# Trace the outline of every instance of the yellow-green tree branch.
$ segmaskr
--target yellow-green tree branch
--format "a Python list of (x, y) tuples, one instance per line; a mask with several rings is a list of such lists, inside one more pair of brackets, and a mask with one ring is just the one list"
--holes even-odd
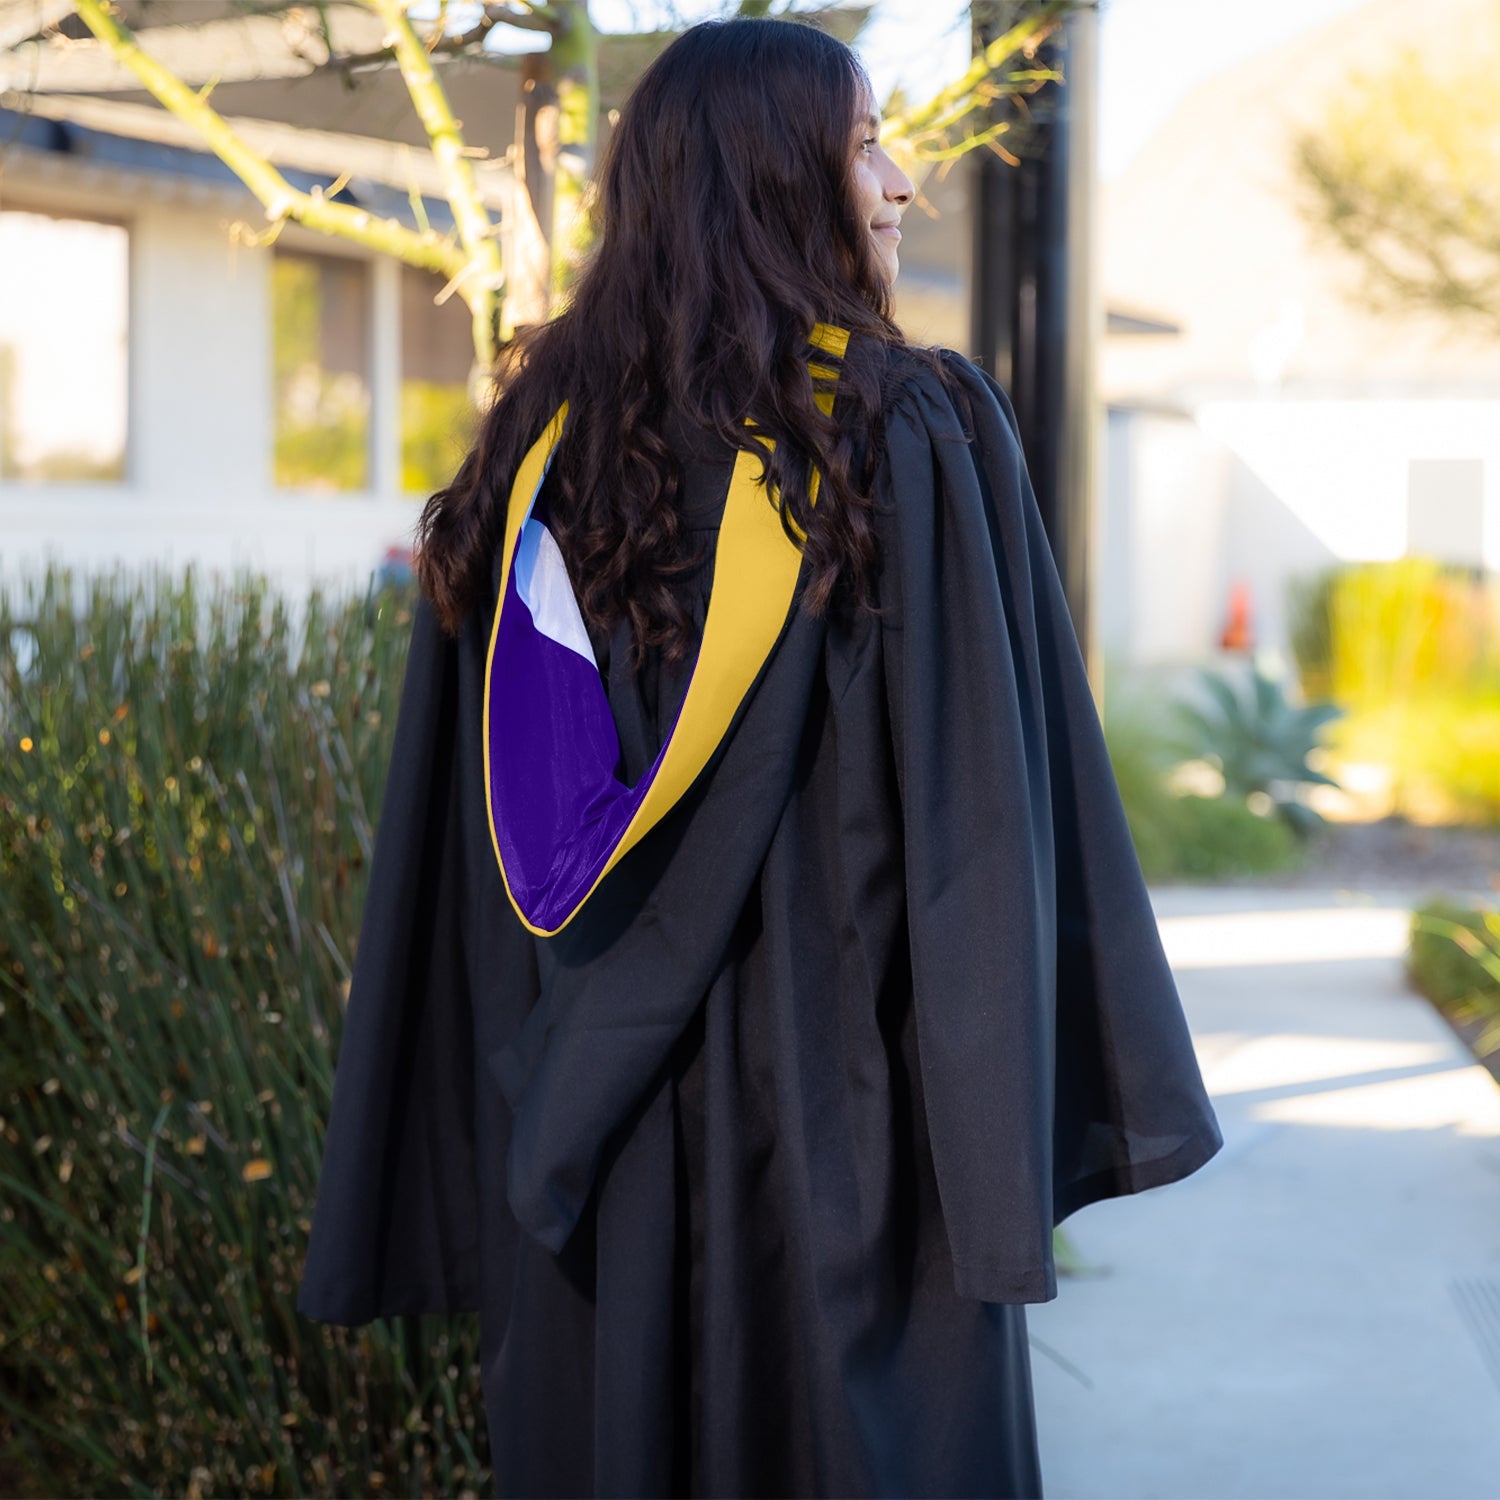
[(459, 125), (425, 48), (407, 17), (405, 0), (367, 0), (387, 27), (392, 49), (414, 107), (430, 141), (433, 157), (439, 168), (469, 265), (460, 291), (473, 314), (476, 355), (486, 366), (494, 360), (497, 301), (503, 295), (504, 275), (495, 229), (484, 207)]
[(293, 188), (267, 159), (248, 145), (207, 102), (204, 94), (194, 92), (140, 48), (133, 35), (116, 20), (111, 0), (75, 0), (78, 14), (117, 59), (131, 70), (166, 109), (192, 126), (214, 153), (230, 167), (264, 206), (267, 218), (275, 224), (290, 218), (316, 231), (344, 237), (410, 264), (453, 278), (463, 271), (466, 260), (448, 239), (431, 230), (419, 234), (396, 222), (379, 219), (365, 211)]
[(918, 143), (941, 135), (978, 107), (1005, 93), (1020, 91), (1019, 84), (1037, 84), (1059, 76), (1054, 70), (1029, 69), (1010, 75), (1009, 86), (996, 80), (1002, 66), (1020, 52), (1029, 57), (1075, 5), (1066, 0), (1054, 0), (1015, 24), (976, 55), (965, 73), (925, 102), (893, 114), (882, 123), (881, 136), (883, 143), (906, 142), (915, 147)]
[[(1009, 128), (1009, 122), (998, 122), (982, 130), (974, 132), (951, 144), (940, 144), (921, 148), (918, 153), (922, 159), (941, 164), (950, 163), (980, 147), (990, 146), (1013, 164), (1019, 160), (995, 145), (998, 140)], [(944, 175), (940, 172), (939, 179)]]
[(593, 174), (598, 110), (598, 36), (588, 12), (587, 0), (563, 0), (551, 9), (561, 12), (562, 22), (553, 33), (552, 58), (559, 113), (553, 200), (552, 291), (555, 298), (564, 292), (576, 258), (586, 245), (587, 221), (583, 209), (584, 196)]

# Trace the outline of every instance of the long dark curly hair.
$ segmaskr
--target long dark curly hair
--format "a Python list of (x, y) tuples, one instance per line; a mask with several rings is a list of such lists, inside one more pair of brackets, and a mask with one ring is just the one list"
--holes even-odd
[[(802, 606), (821, 612), (838, 590), (869, 605), (876, 551), (869, 489), (888, 349), (904, 344), (865, 224), (855, 211), (851, 182), (859, 126), (872, 96), (862, 65), (850, 48), (808, 23), (736, 18), (695, 25), (670, 44), (647, 69), (622, 109), (602, 163), (593, 208), (595, 239), (565, 311), (510, 343), (495, 371), (497, 394), (454, 481), (428, 499), (417, 527), (416, 575), (447, 631), (455, 636), (489, 582), (510, 487), (521, 459), (564, 399), (570, 410), (553, 466), (559, 482), (550, 518), (586, 618), (605, 629), (629, 615), (637, 662), (649, 644), (680, 660), (692, 647), (691, 623), (672, 581), (696, 561), (678, 514), (679, 466), (662, 437), (663, 416), (673, 407), (738, 449), (766, 452), (757, 434), (774, 441), (768, 469), (790, 536), (801, 535), (808, 564)], [(839, 423), (818, 409), (807, 370), (809, 333), (818, 321), (851, 331), (841, 374)], [(808, 498), (813, 468), (821, 474), (816, 506)]]

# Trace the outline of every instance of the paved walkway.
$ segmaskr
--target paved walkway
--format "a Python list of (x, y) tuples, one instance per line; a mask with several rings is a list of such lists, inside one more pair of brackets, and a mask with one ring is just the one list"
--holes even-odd
[(1423, 892), (1280, 891), (1161, 887), (1151, 893), (1226, 1142), (1218, 1156), (1187, 1181), (1082, 1209), (1063, 1228), (1090, 1271), (1059, 1278), (1059, 1298), (1027, 1309), (1047, 1500), (1123, 1500), (1127, 1497), (1396, 1500), (1500, 1500), (1500, 1088), (1401, 973), (1411, 906)]

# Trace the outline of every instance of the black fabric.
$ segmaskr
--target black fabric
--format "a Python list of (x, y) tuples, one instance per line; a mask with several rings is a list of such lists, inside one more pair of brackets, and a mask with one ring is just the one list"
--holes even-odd
[[(480, 743), (488, 610), (448, 642), (419, 604), (328, 1127), (323, 1173), (298, 1307), (310, 1318), (350, 1324), (399, 1313), (478, 1309), (496, 1486), (501, 1495), (1040, 1495), (1024, 1305), (1056, 1295), (1051, 1228), (1084, 1204), (1184, 1178), (1222, 1145), (1164, 956), (1005, 392), (956, 354), (944, 356), (960, 400), (917, 360), (897, 354), (878, 476), (882, 615), (794, 612), (723, 747), (681, 805), (609, 875), (571, 926), (550, 940), (528, 935), (507, 903), (488, 838)], [(631, 780), (647, 766), (686, 686), (688, 668), (651, 657), (632, 677), (624, 630), (595, 639)], [(697, 448), (684, 471), (684, 513), (711, 545), (729, 464)], [(708, 558), (685, 586), (701, 623), (713, 572)]]

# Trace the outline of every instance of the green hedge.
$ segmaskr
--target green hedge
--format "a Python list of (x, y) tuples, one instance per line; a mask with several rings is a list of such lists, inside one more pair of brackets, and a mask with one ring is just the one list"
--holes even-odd
[(0, 1276), (5, 1304), (0, 1361), (0, 1413), (9, 1421), (0, 1472), (12, 1493), (145, 1495), (482, 1493), (490, 1480), (477, 1363), (477, 1319), (402, 1319), (350, 1331), (309, 1323), (294, 1312), (341, 1018), (409, 634), (411, 595), (387, 590), (350, 602), (312, 596), (301, 631), (262, 579), (204, 588), (196, 577), (95, 580), (77, 605), (70, 576), (51, 572), (0, 607), (0, 1115)]
[(1151, 882), (1212, 880), (1230, 876), (1274, 873), (1296, 868), (1305, 861), (1306, 851), (1284, 819), (1255, 813), (1243, 796), (1179, 795), (1167, 782), (1174, 765), (1184, 758), (1184, 747), (1171, 705), (1152, 697), (1131, 697), (1120, 703), (1107, 697), (1104, 728), (1112, 768), (1144, 878)]
[(1417, 908), (1412, 915), (1406, 972), (1414, 985), (1457, 1024), (1477, 1056), (1493, 1065), (1500, 1052), (1500, 910), (1469, 908), (1444, 899), (1434, 899)]

